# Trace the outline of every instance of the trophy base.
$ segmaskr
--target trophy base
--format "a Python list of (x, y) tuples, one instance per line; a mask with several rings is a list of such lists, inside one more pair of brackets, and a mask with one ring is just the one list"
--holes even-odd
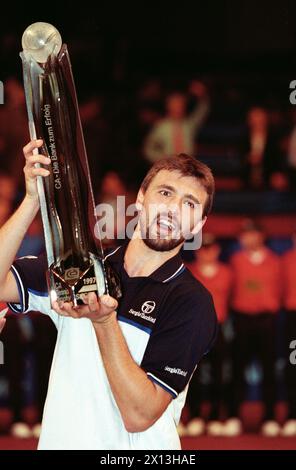
[(92, 254), (90, 254), (89, 265), (84, 271), (77, 267), (72, 267), (65, 270), (63, 274), (61, 274), (61, 270), (58, 265), (51, 265), (47, 273), (47, 279), (51, 301), (66, 302), (72, 302), (73, 306), (75, 306), (83, 304), (82, 297), (85, 294), (93, 292), (100, 296), (108, 292), (105, 277), (103, 262), (98, 258)]

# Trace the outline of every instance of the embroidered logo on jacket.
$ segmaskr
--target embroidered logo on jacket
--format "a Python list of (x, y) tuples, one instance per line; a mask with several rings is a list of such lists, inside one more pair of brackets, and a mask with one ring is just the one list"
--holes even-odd
[(182, 375), (182, 376), (186, 377), (188, 372), (182, 370), (178, 368), (172, 368), (168, 366), (166, 366), (165, 369), (165, 371), (170, 372), (172, 374)]
[(157, 319), (149, 315), (154, 311), (156, 305), (155, 301), (150, 300), (144, 302), (141, 307), (141, 311), (137, 311), (131, 308), (128, 312), (134, 316), (135, 316), (152, 323), (154, 324), (156, 320)]

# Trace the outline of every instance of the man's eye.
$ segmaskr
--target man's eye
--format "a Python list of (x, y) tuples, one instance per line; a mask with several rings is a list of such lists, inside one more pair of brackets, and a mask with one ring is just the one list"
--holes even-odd
[(185, 203), (189, 205), (190, 208), (194, 208), (195, 206), (195, 204), (193, 202), (189, 201), (185, 201)]
[(165, 196), (169, 196), (170, 192), (169, 194), (169, 191), (165, 190), (161, 190), (160, 193), (161, 194)]

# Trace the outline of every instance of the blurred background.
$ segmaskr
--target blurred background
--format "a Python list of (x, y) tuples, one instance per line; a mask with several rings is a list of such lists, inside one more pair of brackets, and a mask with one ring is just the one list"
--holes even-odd
[[(296, 3), (292, 1), (226, 1), (184, 2), (177, 7), (170, 2), (139, 4), (101, 2), (94, 6), (86, 1), (78, 5), (71, 2), (30, 3), (11, 8), (7, 5), (1, 16), (0, 49), (0, 79), (4, 85), (4, 104), (0, 106), (0, 226), (6, 221), (24, 196), (22, 147), (29, 141), (20, 57), (22, 33), (29, 24), (38, 21), (50, 22), (58, 28), (70, 52), (96, 200), (115, 204), (117, 195), (126, 195), (128, 202), (133, 202), (143, 177), (152, 164), (166, 155), (186, 152), (206, 163), (213, 171), (217, 189), (213, 211), (207, 222), (202, 247), (198, 252), (183, 252), (184, 259), (193, 273), (213, 294), (221, 328), (215, 348), (200, 364), (193, 378), (179, 430), (185, 449), (249, 448), (295, 448), (296, 424), (296, 365), (292, 366), (289, 360), (291, 341), (296, 339), (296, 106), (290, 103), (290, 83), (296, 79)], [(36, 312), (25, 316), (10, 314), (1, 338), (5, 346), (5, 363), (0, 370), (0, 448), (34, 448), (39, 431), (56, 332), (50, 320)], [(44, 251), (41, 221), (35, 219), (18, 255), (39, 254)], [(121, 228), (126, 221), (124, 214), (119, 214)]]

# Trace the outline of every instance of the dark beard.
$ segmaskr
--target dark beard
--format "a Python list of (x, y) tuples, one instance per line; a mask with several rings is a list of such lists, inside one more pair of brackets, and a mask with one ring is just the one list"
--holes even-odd
[(172, 239), (166, 240), (168, 239), (154, 238), (149, 238), (148, 235), (148, 230), (147, 233), (145, 237), (143, 237), (143, 241), (146, 245), (149, 248), (155, 251), (161, 252), (170, 251), (174, 249), (180, 245), (185, 241), (183, 237), (179, 239)]
[(141, 219), (139, 220), (141, 233), (143, 241), (147, 247), (155, 251), (162, 252), (170, 251), (183, 244), (185, 239), (182, 235), (178, 238), (171, 238), (151, 237), (150, 234), (150, 227), (148, 224), (148, 220), (145, 221), (145, 224), (142, 223)]
[(182, 244), (185, 240), (182, 236), (179, 238), (172, 238), (168, 239), (164, 238), (153, 238), (149, 237), (149, 228), (147, 228), (143, 238), (143, 230), (141, 230), (142, 234), (142, 239), (146, 246), (152, 250), (157, 251), (170, 251)]

